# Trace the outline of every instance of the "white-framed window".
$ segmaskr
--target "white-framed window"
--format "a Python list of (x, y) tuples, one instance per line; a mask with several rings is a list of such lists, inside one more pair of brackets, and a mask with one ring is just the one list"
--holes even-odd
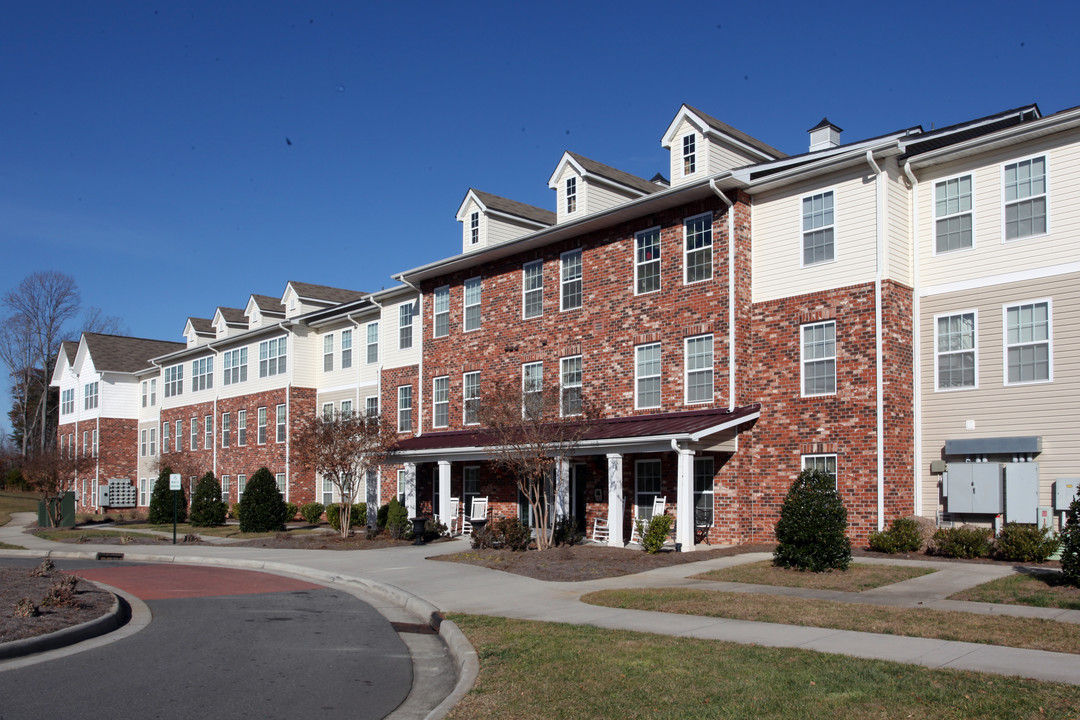
[(149, 385), (148, 380), (141, 383), (141, 405), (144, 409), (148, 405)]
[(231, 412), (223, 412), (221, 415), (221, 438), (222, 448), (228, 448), (231, 441)]
[(170, 430), (170, 422), (163, 422), (162, 425), (161, 444), (163, 453), (167, 453), (170, 449), (171, 445)]
[(1004, 360), (1006, 370), (1005, 385), (1011, 385), (1053, 381), (1052, 364), (1052, 317), (1050, 300), (1037, 301), (1003, 306), (1003, 323), (1005, 327)]
[(92, 410), (97, 408), (99, 403), (99, 382), (95, 381), (84, 385), (84, 410)]
[(433, 406), (433, 427), (444, 428), (449, 426), (449, 377), (447, 376), (433, 378), (433, 394), (432, 398)]
[(246, 420), (247, 410), (237, 410), (237, 446), (246, 446)]
[(694, 520), (696, 528), (709, 528), (714, 524), (714, 458), (706, 456), (707, 457), (695, 457), (693, 461), (694, 489)]
[(410, 432), (412, 429), (412, 385), (404, 385), (398, 387), (398, 432)]
[(973, 311), (935, 316), (935, 387), (939, 390), (977, 388), (977, 311)]
[(247, 381), (247, 348), (244, 347), (224, 352), (223, 356), (224, 380), (225, 385), (235, 384)]
[(156, 377), (150, 380), (150, 406), (156, 406), (156, 393), (157, 387), (156, 382)]
[(684, 222), (685, 246), (685, 281), (688, 284), (712, 279), (712, 213), (707, 213), (688, 218)]
[(478, 413), (480, 398), (480, 371), (468, 372), (463, 374), (463, 423), (467, 425), (479, 423)]
[(221, 480), (221, 488), (222, 492), (221, 497), (222, 501), (227, 503), (229, 502), (230, 482), (230, 475), (222, 475)]
[(692, 133), (682, 137), (683, 163), (683, 175), (688, 176), (696, 172), (696, 135)]
[(708, 335), (686, 338), (684, 351), (685, 361), (685, 403), (690, 404), (712, 402), (714, 394), (714, 376), (713, 335)]
[(973, 227), (972, 176), (969, 174), (936, 182), (934, 187), (935, 217), (935, 253), (939, 254), (973, 247)]
[(523, 264), (522, 304), (523, 310), (523, 317), (527, 319), (542, 316), (543, 312), (543, 260), (537, 260)]
[(143, 507), (148, 506), (149, 490), (149, 482), (147, 478), (140, 478), (138, 487), (139, 499), (138, 504)]
[(257, 443), (261, 445), (265, 444), (267, 440), (267, 407), (259, 407), (257, 411)]
[(157, 428), (155, 427), (149, 429), (149, 456), (153, 457), (157, 455)]
[(470, 216), (470, 244), (475, 245), (479, 243), (479, 212), (472, 212)]
[(286, 491), (286, 473), (275, 473), (275, 479), (278, 491), (280, 494), (284, 495)]
[(660, 459), (642, 459), (635, 461), (635, 502), (638, 512), (638, 518), (646, 522), (651, 518), (654, 500), (661, 495), (662, 481), (662, 468)]
[(836, 394), (836, 359), (835, 320), (804, 325), (801, 328), (802, 345), (801, 350), (802, 396), (810, 396)]
[(183, 421), (179, 419), (175, 421), (175, 451), (178, 452), (182, 451), (183, 447)]
[(323, 372), (332, 372), (334, 368), (334, 336), (331, 332), (323, 337)]
[(322, 405), (322, 419), (327, 422), (332, 421), (334, 417), (334, 402), (324, 402)]
[(575, 212), (577, 208), (577, 177), (570, 177), (565, 180), (566, 213), (570, 214)]
[(285, 404), (277, 404), (275, 409), (276, 431), (276, 442), (281, 443), (286, 442), (286, 432), (287, 410)]
[(465, 281), (464, 286), (464, 332), (476, 330), (481, 327), (481, 304), (482, 282), (480, 277), (473, 277)]
[(322, 495), (322, 499), (321, 501), (324, 506), (328, 506), (334, 503), (333, 502), (334, 486), (332, 480), (326, 477), (323, 477), (321, 483)]
[(835, 257), (835, 237), (834, 192), (829, 191), (801, 198), (802, 233), (802, 266), (834, 261)]
[(377, 363), (379, 356), (379, 322), (371, 322), (366, 327), (366, 362), (369, 364)]
[(821, 471), (829, 475), (835, 483), (837, 476), (837, 454), (812, 454), (812, 455), (802, 455), (802, 470), (815, 469)]
[(450, 291), (449, 286), (442, 286), (434, 290), (433, 310), (434, 314), (433, 333), (436, 338), (441, 337), (445, 337), (449, 335), (450, 314)]
[(281, 337), (259, 343), (260, 359), (260, 377), (267, 377), (285, 373), (287, 369), (286, 353), (287, 349), (287, 337)]
[(635, 409), (660, 408), (662, 399), (661, 390), (661, 347), (659, 342), (635, 346)]
[(379, 415), (379, 396), (369, 396), (365, 398), (365, 415), (369, 418), (377, 418)]
[(70, 414), (74, 413), (74, 398), (75, 392), (73, 388), (62, 391), (61, 396), (61, 414)]
[(403, 350), (411, 348), (413, 343), (413, 304), (410, 302), (399, 305), (399, 349)]
[(198, 418), (194, 416), (190, 418), (190, 425), (189, 448), (194, 451), (198, 449), (198, 439), (199, 435)]
[(237, 474), (237, 502), (239, 502), (246, 488), (246, 474)]
[(1045, 234), (1048, 230), (1047, 195), (1047, 163), (1045, 155), (1003, 165), (1004, 239), (1007, 241)]
[(213, 357), (195, 359), (192, 363), (191, 390), (194, 392), (213, 388)]
[(345, 329), (341, 331), (341, 368), (346, 369), (350, 368), (352, 364), (352, 341), (353, 333), (351, 329)]
[(644, 294), (659, 291), (661, 287), (661, 235), (659, 226), (635, 233), (635, 294)]
[(405, 493), (407, 481), (407, 474), (405, 470), (399, 469), (397, 472), (397, 480), (396, 493), (399, 503), (404, 504), (405, 502)]
[(561, 253), (560, 260), (560, 283), (561, 287), (560, 300), (560, 310), (579, 309), (582, 305), (582, 296), (583, 292), (582, 283), (582, 253), (581, 248)]
[(166, 398), (182, 395), (183, 390), (183, 365), (176, 365), (164, 368), (164, 392)]
[(562, 416), (570, 416), (582, 414), (582, 355), (560, 358), (560, 412)]
[(143, 428), (140, 432), (140, 457), (147, 457), (148, 430)]
[(543, 373), (543, 362), (531, 362), (522, 365), (522, 390), (523, 410), (524, 416), (539, 418), (542, 411)]
[(89, 432), (90, 431), (84, 430), (82, 434), (82, 453), (84, 457), (90, 455)]
[(204, 436), (203, 441), (204, 449), (212, 449), (213, 445), (213, 419), (212, 415), (205, 415), (203, 421), (203, 428)]
[(351, 417), (353, 413), (353, 404), (352, 400), (342, 400), (340, 403), (340, 413), (341, 417), (346, 418)]

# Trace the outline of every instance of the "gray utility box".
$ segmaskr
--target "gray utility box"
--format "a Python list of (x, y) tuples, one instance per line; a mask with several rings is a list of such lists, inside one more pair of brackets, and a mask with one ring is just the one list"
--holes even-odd
[(1000, 514), (1003, 510), (1003, 477), (1001, 465), (997, 463), (956, 463), (950, 462), (945, 475), (943, 491), (947, 501), (946, 505), (948, 513), (985, 514)]
[(110, 478), (107, 485), (99, 486), (99, 507), (137, 507), (137, 488), (127, 479)]
[(1055, 481), (1054, 506), (1057, 511), (1062, 512), (1067, 511), (1071, 503), (1080, 493), (1080, 478), (1059, 478)]
[(1005, 502), (1005, 522), (1012, 522), (1034, 524), (1038, 523), (1039, 485), (1038, 463), (1030, 462), (1023, 463), (1004, 463)]

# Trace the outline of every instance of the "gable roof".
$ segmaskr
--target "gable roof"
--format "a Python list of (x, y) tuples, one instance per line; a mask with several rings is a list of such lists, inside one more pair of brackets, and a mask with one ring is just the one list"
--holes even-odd
[(73, 364), (75, 360), (79, 345), (79, 341), (62, 341), (61, 346), (61, 350), (65, 356), (69, 365)]
[(247, 328), (248, 322), (244, 309), (221, 307), (216, 308), (215, 319), (219, 315), (224, 319), (226, 324), (230, 326), (237, 326)]
[(249, 299), (248, 308), (253, 303), (262, 315), (276, 315), (285, 316), (285, 308), (280, 299), (269, 296), (257, 294), (252, 294)]
[(286, 288), (291, 287), (297, 294), (300, 299), (319, 302), (334, 303), (350, 302), (366, 296), (370, 293), (293, 281), (289, 281)]
[(456, 218), (460, 221), (464, 221), (464, 210), (471, 197), (486, 212), (491, 212), (525, 220), (539, 226), (546, 227), (554, 225), (557, 219), (555, 212), (470, 188), (460, 206)]
[(584, 177), (594, 176), (604, 179), (610, 183), (622, 186), (642, 194), (652, 194), (664, 188), (645, 179), (617, 169), (570, 151), (566, 151), (555, 170), (549, 181), (549, 187), (555, 188), (556, 178), (569, 161), (576, 165)]
[(716, 134), (725, 136), (756, 151), (768, 159), (780, 159), (788, 156), (785, 153), (735, 128), (700, 110), (684, 103), (669, 126), (662, 140), (662, 147), (670, 148), (677, 125), (682, 118), (690, 115), (700, 123), (706, 126)]
[(211, 336), (216, 334), (213, 325), (212, 319), (204, 318), (189, 317), (187, 320), (187, 325), (198, 335), (206, 335)]
[(93, 360), (94, 366), (98, 371), (109, 372), (132, 373), (151, 367), (150, 359), (186, 348), (185, 343), (92, 333), (83, 333), (82, 341)]

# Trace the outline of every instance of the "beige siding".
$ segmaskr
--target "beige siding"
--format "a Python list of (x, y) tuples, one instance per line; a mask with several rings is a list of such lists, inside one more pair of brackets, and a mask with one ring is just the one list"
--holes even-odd
[[(729, 143), (723, 142), (715, 138), (707, 139), (708, 164), (707, 170), (710, 175), (762, 161), (759, 156), (753, 156), (743, 149)], [(680, 147), (680, 159), (681, 157), (681, 145)]]
[(885, 278), (894, 280), (913, 287), (911, 225), (911, 195), (894, 160), (890, 159), (886, 165), (887, 189), (886, 246), (886, 265), (884, 274)]
[[(414, 297), (391, 304), (385, 304), (380, 329), (380, 357), (384, 368), (394, 368), (415, 365), (419, 363), (422, 344), (422, 319), (417, 298)], [(401, 305), (410, 303), (414, 305), (412, 347), (404, 350), (399, 347), (399, 309)]]
[[(684, 119), (680, 124), (675, 134), (670, 150), (670, 177), (672, 186), (677, 186), (701, 176), (708, 162), (708, 151), (704, 144), (703, 136), (695, 130), (691, 123)], [(683, 175), (683, 137), (691, 133), (695, 134), (696, 160), (696, 172), (690, 175)]]
[[(555, 186), (557, 202), (556, 206), (557, 222), (562, 223), (569, 219), (576, 219), (584, 215), (587, 211), (587, 191), (580, 175), (568, 161), (563, 165), (563, 169), (556, 180)], [(567, 208), (565, 186), (567, 179), (572, 177), (577, 178), (577, 200), (575, 213), (567, 213)]]
[[(867, 167), (856, 172), (832, 176), (754, 196), (752, 223), (753, 231), (753, 302), (761, 302), (792, 295), (794, 285), (800, 294), (847, 286), (872, 281), (876, 271), (876, 195), (873, 175)], [(804, 196), (829, 190), (834, 191), (835, 227), (835, 261), (802, 268), (801, 200)]]
[(317, 387), (317, 376), (322, 365), (322, 349), (321, 338), (311, 329), (297, 326), (289, 337), (289, 359), (291, 363), (288, 376), (290, 382), (293, 386), (304, 387)]
[[(922, 298), (921, 314), (923, 466), (921, 470), (924, 514), (932, 517), (938, 509), (940, 475), (929, 475), (929, 462), (941, 458), (946, 439), (1035, 435), (1043, 437), (1043, 452), (1038, 456), (1040, 480), (1040, 505), (1052, 505), (1052, 483), (1058, 477), (1080, 477), (1080, 415), (1076, 412), (1080, 404), (1080, 272), (1037, 281), (991, 285), (982, 288)], [(1003, 305), (1051, 298), (1052, 383), (1004, 386), (1003, 331)], [(977, 309), (977, 389), (936, 392), (935, 388), (934, 315)], [(967, 421), (974, 422), (974, 429), (966, 429)]]
[(584, 202), (585, 212), (590, 214), (602, 211), (608, 208), (625, 203), (637, 195), (620, 192), (607, 186), (591, 182), (586, 184)]
[[(105, 373), (99, 385), (99, 410), (102, 417), (130, 419), (137, 419), (140, 399), (139, 392), (139, 385), (133, 377), (129, 376)], [(77, 393), (76, 402), (81, 402), (82, 398)]]

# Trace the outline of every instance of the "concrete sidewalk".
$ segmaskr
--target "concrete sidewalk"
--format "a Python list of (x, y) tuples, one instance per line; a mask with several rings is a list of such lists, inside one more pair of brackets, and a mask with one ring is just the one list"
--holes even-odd
[(1080, 622), (1080, 611), (947, 601), (948, 594), (1012, 573), (1012, 568), (1000, 565), (891, 560), (879, 562), (932, 566), (937, 572), (860, 594), (690, 580), (688, 576), (709, 570), (769, 558), (767, 553), (754, 553), (662, 568), (635, 575), (580, 582), (548, 582), (465, 564), (434, 561), (428, 557), (469, 549), (464, 539), (431, 545), (350, 552), (271, 549), (216, 545), (69, 545), (42, 540), (22, 533), (22, 526), (33, 519), (29, 513), (0, 528), (0, 542), (21, 545), (37, 552), (123, 552), (126, 559), (166, 562), (205, 562), (256, 568), (265, 563), (292, 565), (301, 576), (306, 569), (384, 583), (426, 600), (443, 611), (570, 623), (768, 646), (800, 648), (942, 668), (972, 670), (1080, 685), (1080, 655), (1029, 650), (970, 643), (599, 607), (579, 602), (581, 595), (595, 590), (630, 587), (686, 587), (809, 597), (903, 607), (921, 607)]

